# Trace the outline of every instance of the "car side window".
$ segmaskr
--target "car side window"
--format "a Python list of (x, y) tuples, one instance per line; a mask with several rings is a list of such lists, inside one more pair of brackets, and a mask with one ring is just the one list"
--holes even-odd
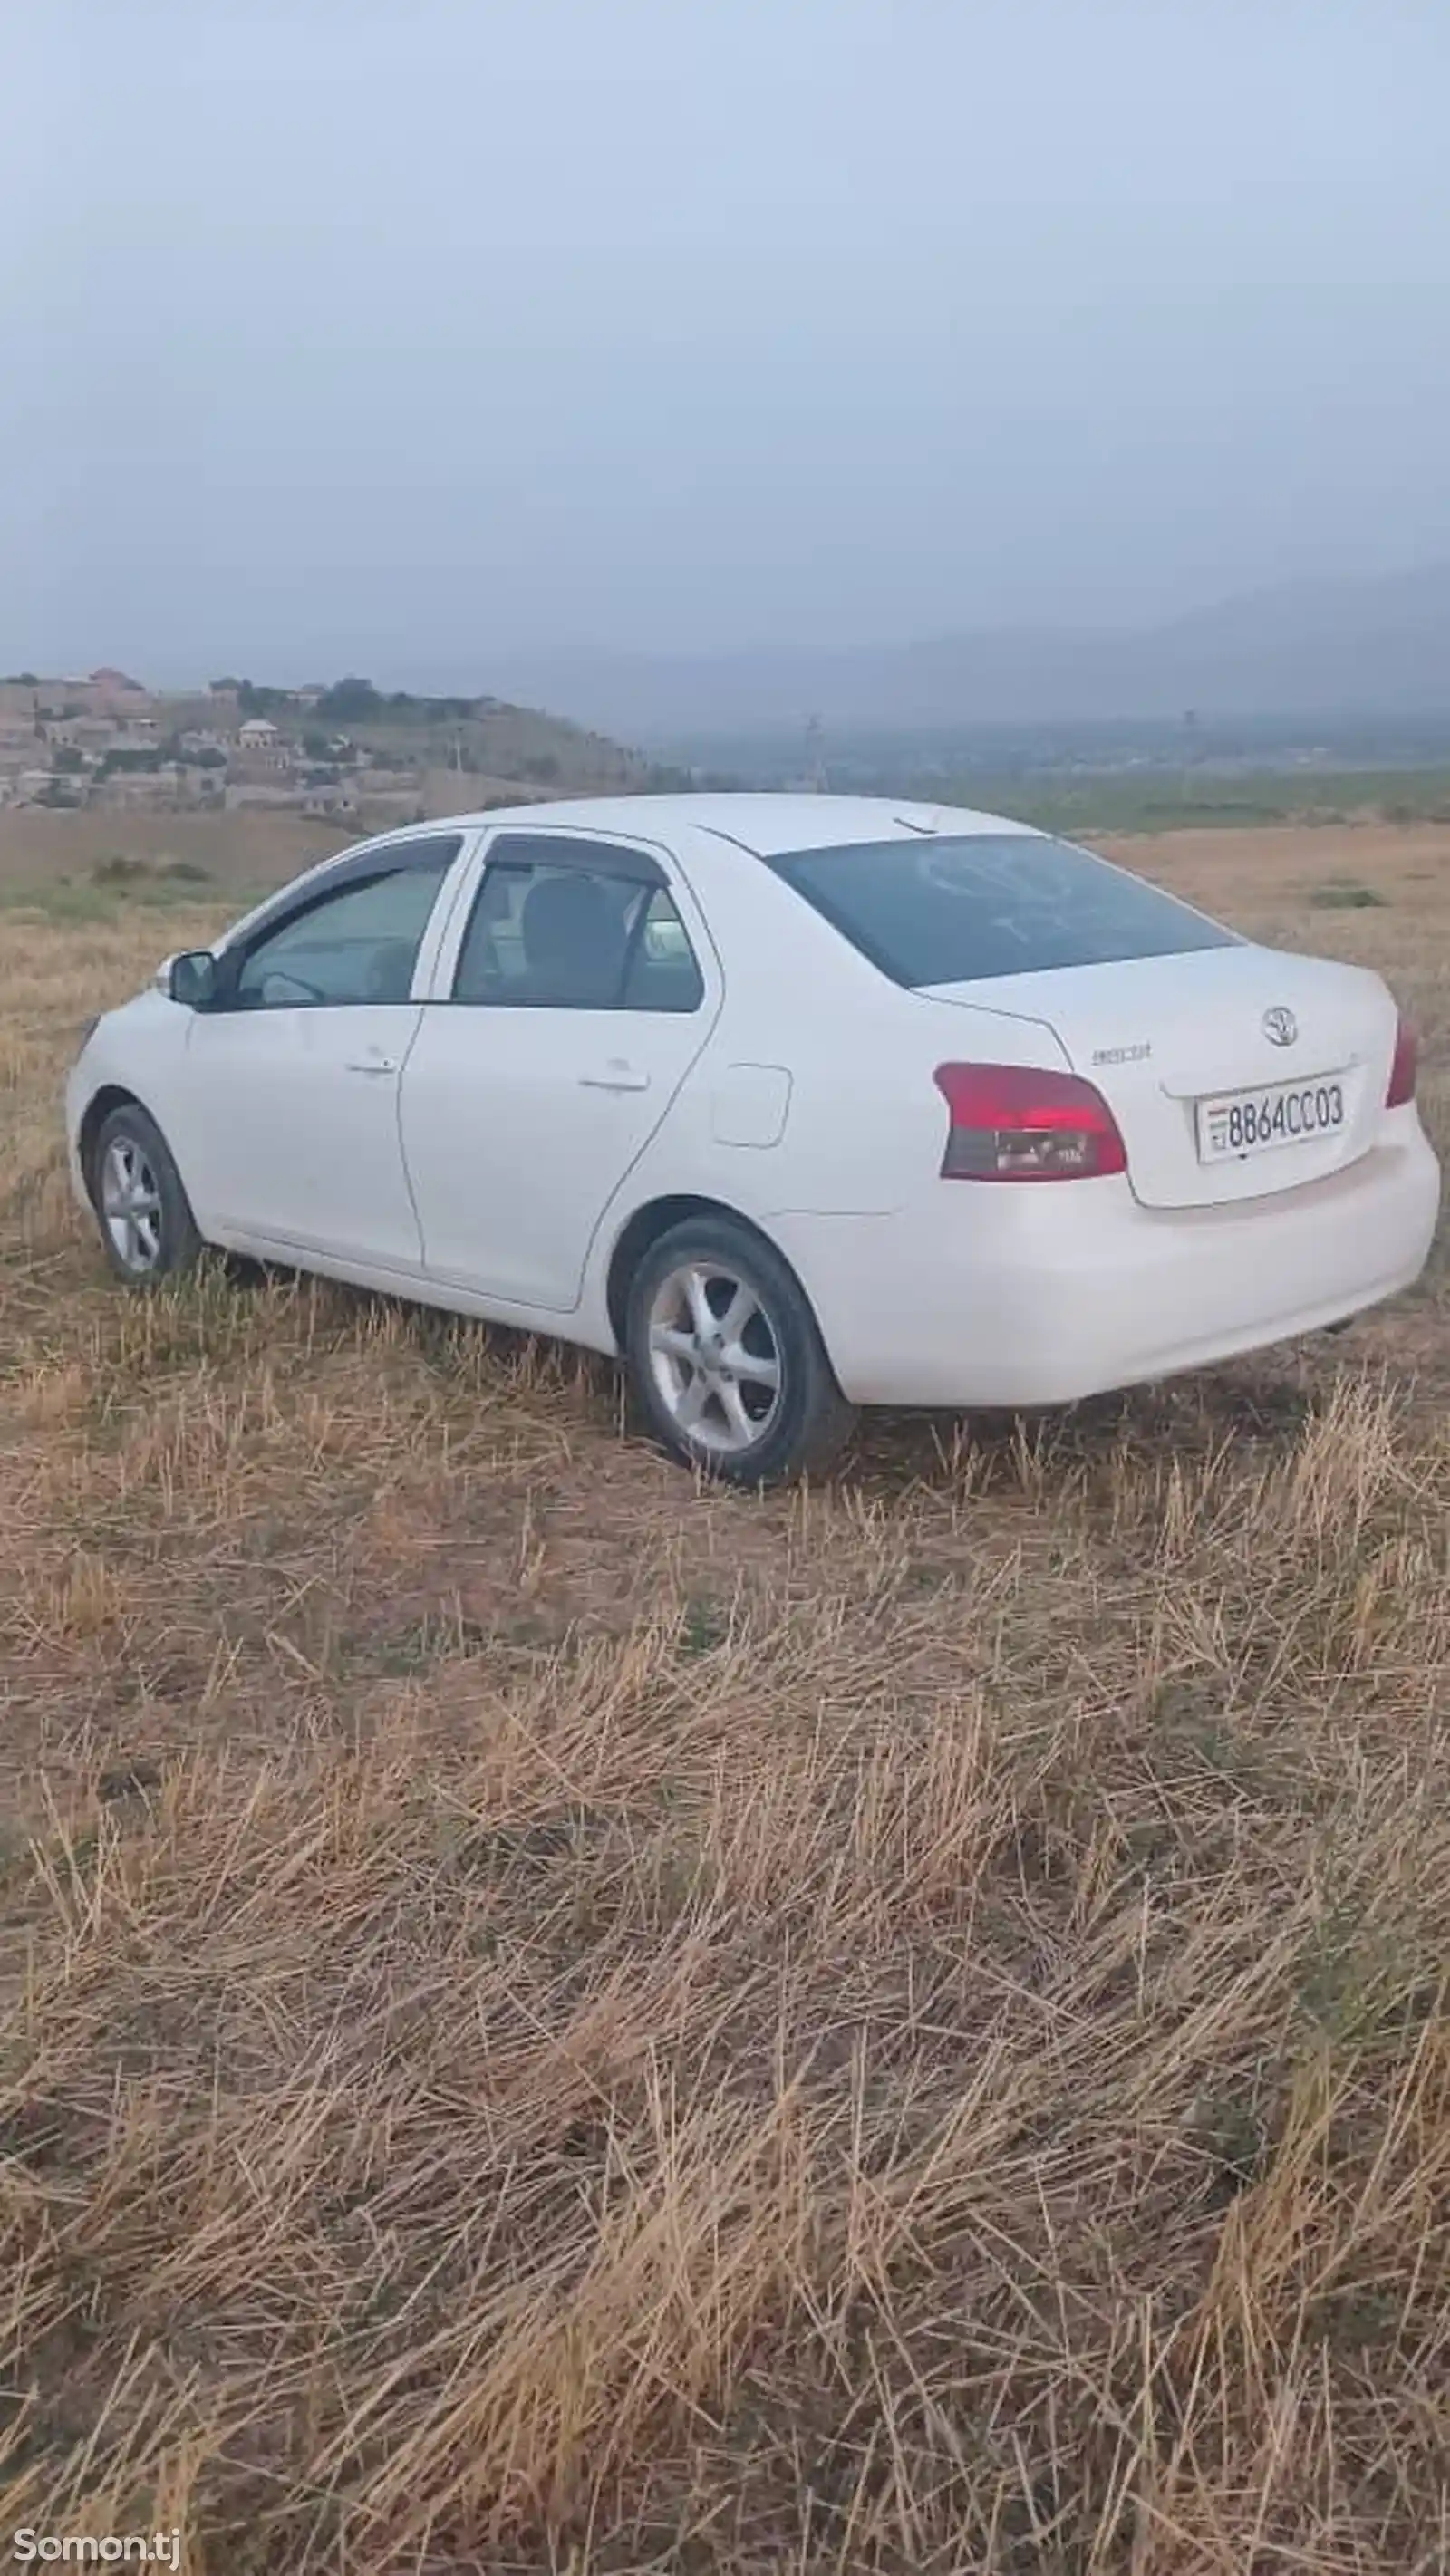
[(462, 843), (455, 836), (406, 853), (378, 853), (378, 871), (322, 895), (300, 912), (289, 915), (275, 930), (263, 932), (245, 953), (228, 1000), (235, 1009), (267, 1009), (407, 1002), (419, 949), (442, 884)]
[(703, 978), (685, 927), (667, 891), (656, 888), (642, 910), (624, 980), (623, 1007), (630, 1010), (694, 1012), (704, 998)]
[(453, 1001), (478, 1006), (693, 1012), (704, 999), (704, 983), (683, 922), (665, 887), (642, 873), (617, 873), (605, 865), (491, 860), (460, 949)]

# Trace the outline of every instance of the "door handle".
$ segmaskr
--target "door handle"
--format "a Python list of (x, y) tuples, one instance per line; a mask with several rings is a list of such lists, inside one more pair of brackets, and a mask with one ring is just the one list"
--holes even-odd
[(352, 1073), (368, 1076), (391, 1075), (399, 1070), (398, 1061), (380, 1054), (375, 1054), (363, 1059), (346, 1061), (345, 1069)]
[(615, 1092), (639, 1092), (649, 1088), (649, 1073), (616, 1059), (597, 1072), (582, 1074), (579, 1078), (580, 1086)]

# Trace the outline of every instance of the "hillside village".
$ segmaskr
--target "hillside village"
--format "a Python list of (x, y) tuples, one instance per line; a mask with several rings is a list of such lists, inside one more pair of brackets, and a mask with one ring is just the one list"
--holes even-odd
[(370, 830), (444, 811), (546, 795), (628, 790), (650, 783), (645, 760), (601, 735), (491, 698), (431, 698), (382, 693), (364, 678), (289, 690), (222, 678), (196, 694), (156, 692), (118, 668), (102, 667), (83, 677), (44, 677), (27, 671), (0, 680), (0, 807), (212, 812), (275, 808)]

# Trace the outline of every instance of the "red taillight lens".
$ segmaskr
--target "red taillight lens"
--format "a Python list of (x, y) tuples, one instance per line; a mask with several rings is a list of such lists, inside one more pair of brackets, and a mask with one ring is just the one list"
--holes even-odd
[(1407, 1104), (1415, 1098), (1418, 1062), (1418, 1041), (1414, 1029), (1401, 1017), (1398, 1023), (1395, 1046), (1386, 1094), (1385, 1107), (1392, 1108)]
[(1051, 1181), (1125, 1173), (1128, 1163), (1122, 1137), (1107, 1103), (1093, 1085), (1075, 1076), (1035, 1068), (948, 1063), (937, 1068), (934, 1078), (949, 1107), (950, 1127), (941, 1171), (944, 1177), (997, 1181)]

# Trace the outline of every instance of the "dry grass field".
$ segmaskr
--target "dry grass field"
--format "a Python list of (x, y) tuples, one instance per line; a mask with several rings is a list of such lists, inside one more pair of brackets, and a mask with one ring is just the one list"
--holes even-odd
[[(0, 1701), (4, 1714), (0, 2535), (184, 2529), (188, 2576), (893, 2570), (893, 2576), (1427, 2576), (1450, 2565), (1450, 1292), (1444, 1255), (1406, 1305), (1338, 1337), (1032, 1427), (882, 1420), (825, 1489), (753, 1501), (702, 1492), (622, 1434), (607, 1368), (331, 1289), (221, 1276), (146, 1303), (108, 1286), (61, 1177), (55, 1091), (81, 1019), (216, 921), (179, 894), (164, 913), (119, 899), (88, 921), (0, 911)], [(1132, 861), (1255, 930), (1385, 966), (1425, 1029), (1427, 1115), (1450, 1146), (1450, 831), (1137, 840)]]
[(239, 895), (284, 881), (353, 838), (342, 823), (308, 817), (287, 809), (252, 809), (228, 814), (180, 809), (174, 812), (81, 810), (72, 812), (23, 807), (0, 811), (0, 904), (14, 904), (29, 894), (53, 894), (59, 886), (81, 895), (92, 883), (95, 870), (117, 859), (138, 860), (157, 868), (177, 865), (199, 871), (219, 889), (225, 916)]

